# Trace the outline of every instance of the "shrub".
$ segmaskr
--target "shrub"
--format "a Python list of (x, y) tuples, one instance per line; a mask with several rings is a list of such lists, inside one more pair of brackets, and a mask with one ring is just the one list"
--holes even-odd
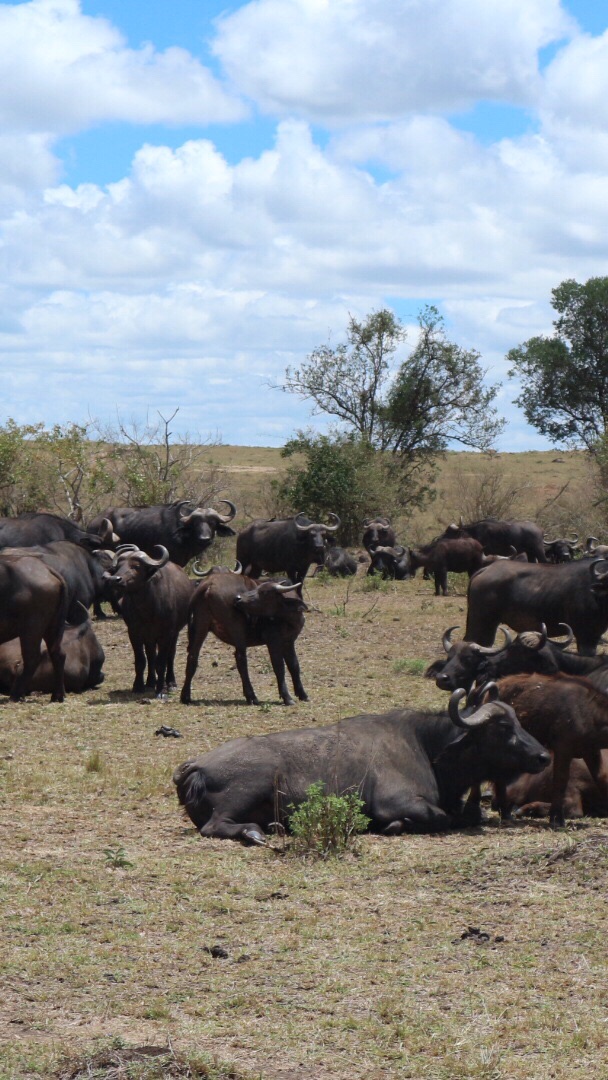
[(356, 837), (367, 830), (370, 820), (363, 812), (364, 803), (359, 794), (355, 792), (347, 792), (340, 795), (332, 794), (325, 794), (323, 782), (317, 781), (308, 788), (306, 800), (293, 810), (289, 820), (290, 830), (294, 838), (293, 847), (296, 852), (302, 854), (313, 854), (320, 858), (342, 855), (346, 851), (356, 849)]

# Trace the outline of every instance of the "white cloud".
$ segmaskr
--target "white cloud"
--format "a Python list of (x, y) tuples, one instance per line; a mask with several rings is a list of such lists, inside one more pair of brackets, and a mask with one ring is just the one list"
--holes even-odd
[(150, 44), (136, 50), (129, 49), (120, 33), (106, 19), (82, 15), (79, 0), (31, 0), (25, 4), (0, 4), (0, 121), (4, 131), (39, 132), (58, 134), (77, 131), (100, 121), (117, 120), (141, 123), (200, 123), (241, 119), (245, 113), (237, 98), (229, 94), (203, 65), (183, 49), (173, 47), (158, 53)]
[(304, 116), (322, 121), (374, 121), (393, 118), (414, 110), (459, 110), (479, 99), (524, 103), (534, 102), (539, 86), (537, 55), (540, 48), (573, 32), (575, 25), (556, 0), (420, 0), (386, 0), (254, 0), (219, 21), (214, 49), (234, 83), (269, 112)]

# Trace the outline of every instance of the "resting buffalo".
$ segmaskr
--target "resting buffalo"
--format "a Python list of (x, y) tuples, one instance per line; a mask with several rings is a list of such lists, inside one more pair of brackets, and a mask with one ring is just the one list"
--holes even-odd
[[(77, 693), (96, 687), (104, 681), (103, 669), (104, 653), (89, 620), (78, 626), (66, 626), (63, 634), (62, 645), (65, 655), (64, 681), (66, 692)], [(20, 643), (17, 638), (0, 645), (0, 692), (9, 693), (23, 666)], [(41, 647), (37, 666), (32, 677), (30, 691), (52, 692), (55, 677), (48, 649)]]
[(218, 573), (210, 576), (197, 587), (192, 599), (188, 628), (188, 652), (185, 681), (181, 693), (181, 703), (190, 704), (192, 680), (197, 669), (200, 650), (209, 632), (234, 648), (237, 668), (241, 677), (244, 695), (248, 704), (259, 704), (249, 677), (246, 651), (248, 647), (266, 645), (276, 677), (281, 697), (285, 705), (293, 704), (285, 679), (285, 663), (291, 676), (296, 694), (300, 700), (308, 700), (301, 681), (299, 664), (295, 650), (295, 641), (304, 626), (304, 612), (309, 609), (302, 599), (301, 585), (268, 581), (259, 582), (244, 575)]
[[(190, 601), (195, 585), (182, 568), (169, 561), (169, 554), (165, 548), (159, 547), (160, 558), (154, 559), (144, 552), (129, 545), (127, 549), (118, 552), (114, 559), (113, 572), (106, 571), (105, 576), (111, 589), (118, 595), (120, 612), (126, 623), (134, 655), (135, 673), (133, 691), (140, 692), (147, 686), (155, 686), (156, 697), (162, 697), (164, 689), (175, 688), (174, 660), (179, 633), (187, 621)], [(148, 669), (147, 679), (144, 685), (146, 662)]]
[(608, 627), (608, 560), (582, 560), (564, 565), (539, 565), (502, 561), (485, 568), (471, 579), (468, 595), (468, 610), (465, 639), (487, 646), (492, 644), (499, 623), (504, 622), (515, 630), (540, 630), (544, 623), (549, 633), (555, 635), (560, 633), (559, 625), (566, 623), (572, 627), (580, 654), (593, 655), (601, 636)]
[(102, 520), (110, 520), (121, 544), (134, 544), (140, 550), (152, 555), (155, 548), (160, 545), (167, 549), (171, 561), (179, 566), (184, 566), (192, 559), (201, 555), (213, 541), (216, 536), (234, 536), (236, 532), (227, 524), (236, 516), (236, 506), (228, 500), (219, 500), (230, 507), (228, 515), (221, 515), (216, 509), (195, 507), (189, 500), (182, 500), (172, 504), (139, 508), (110, 508), (89, 523), (89, 530), (96, 533)]
[(293, 583), (302, 583), (311, 564), (323, 565), (326, 552), (326, 536), (337, 531), (340, 525), (340, 518), (334, 514), (328, 515), (334, 519), (334, 524), (313, 523), (301, 512), (293, 518), (277, 520), (256, 520), (238, 534), (236, 546), (236, 556), (242, 565), (247, 576), (257, 579), (264, 570), (270, 573), (286, 573)]
[(236, 739), (179, 767), (174, 775), (179, 801), (203, 836), (237, 839), (264, 845), (265, 832), (273, 821), (287, 822), (289, 807), (303, 802), (312, 783), (322, 781), (328, 792), (358, 791), (364, 803), (364, 812), (371, 820), (370, 829), (390, 835), (406, 832), (437, 832), (461, 823), (461, 797), (472, 784), (488, 780), (510, 781), (522, 772), (539, 772), (551, 760), (541, 745), (521, 728), (512, 709), (495, 699), (475, 710), (458, 711), (464, 691), (459, 689), (450, 699), (449, 715), (398, 709), (385, 714), (354, 716), (329, 726)]
[(371, 562), (367, 571), (368, 575), (380, 574), (384, 580), (404, 580), (413, 576), (409, 551), (406, 547), (399, 545), (394, 547), (378, 545), (370, 552)]
[(439, 539), (453, 539), (468, 536), (480, 542), (486, 554), (492, 554), (509, 556), (513, 547), (518, 553), (525, 552), (530, 562), (546, 563), (543, 532), (533, 521), (504, 521), (488, 518), (465, 525), (462, 520), (460, 526), (451, 523)]
[(21, 671), (16, 673), (10, 692), (10, 699), (17, 702), (30, 691), (34, 674), (40, 660), (41, 641), (46, 643), (53, 670), (53, 679), (51, 700), (61, 702), (64, 698), (64, 675), (65, 655), (62, 644), (67, 608), (67, 590), (64, 580), (55, 570), (44, 564), (40, 556), (24, 554), (22, 550), (11, 554), (12, 548), (0, 553), (0, 643), (11, 641), (16, 636), (19, 640), (23, 664)]
[(448, 579), (448, 572), (461, 573), (468, 573), (469, 577), (483, 566), (483, 546), (473, 538), (465, 538), (456, 539), (440, 539), (418, 549), (410, 550), (410, 563), (413, 574), (420, 567), (433, 574), (435, 582), (435, 595), (439, 596), (441, 591), (447, 597)]
[(322, 566), (317, 566), (313, 575), (314, 576), (324, 569), (333, 577), (346, 577), (356, 575), (357, 569), (357, 559), (345, 549), (332, 542), (333, 538), (328, 541), (328, 546)]
[[(576, 758), (571, 762), (567, 786), (563, 798), (563, 813), (565, 818), (578, 818), (582, 816), (601, 817), (608, 816), (608, 809), (605, 798), (592, 777), (583, 759)], [(546, 817), (550, 815), (550, 807), (553, 790), (553, 764), (538, 774), (525, 774), (508, 786), (505, 793), (507, 806), (515, 808), (517, 816)], [(603, 773), (608, 776), (608, 750), (600, 750)], [(495, 809), (499, 808), (496, 802)]]
[(363, 539), (363, 545), (371, 556), (375, 548), (379, 545), (387, 547), (394, 547), (396, 538), (394, 529), (391, 525), (390, 518), (386, 517), (380, 517), (373, 519), (365, 519), (363, 523), (364, 528)]

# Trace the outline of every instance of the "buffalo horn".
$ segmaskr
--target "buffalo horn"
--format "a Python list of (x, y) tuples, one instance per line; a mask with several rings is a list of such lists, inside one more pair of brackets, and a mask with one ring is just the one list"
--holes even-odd
[(480, 653), (491, 656), (492, 655), (496, 655), (513, 642), (513, 637), (507, 628), (501, 625), (499, 628), (503, 634), (505, 639), (504, 645), (500, 646), (485, 647), (480, 645), (476, 645), (476, 650)]
[(133, 557), (137, 558), (139, 562), (143, 563), (144, 565), (159, 568), (165, 565), (169, 561), (170, 557), (168, 550), (163, 545), (155, 545), (155, 550), (161, 553), (159, 559), (154, 559), (146, 553), (142, 551), (137, 551)]
[[(475, 704), (469, 709), (459, 711), (459, 702), (467, 695), (464, 689), (457, 690), (450, 696), (449, 713), (452, 722), (457, 726), (465, 729), (469, 729), (482, 726), (490, 721), (496, 714), (496, 704), (498, 696), (498, 688), (495, 682), (489, 682), (477, 690), (472, 697)], [(489, 700), (484, 704), (478, 705), (476, 704), (489, 694)]]
[(518, 637), (519, 642), (529, 649), (534, 651), (538, 651), (547, 643), (548, 637), (546, 624), (542, 623), (540, 632), (534, 631), (526, 631), (519, 634)]
[(459, 628), (459, 623), (447, 629), (444, 633), (442, 638), (442, 642), (444, 650), (449, 655), (451, 648), (451, 635), (453, 631)]
[(296, 589), (297, 585), (289, 581), (287, 582), (272, 582), (273, 587), (278, 591), (283, 592)]
[(240, 561), (236, 560), (234, 569), (230, 572), (237, 575), (242, 575), (243, 571), (243, 567)]
[(139, 550), (138, 545), (130, 543), (125, 543), (118, 546), (116, 550), (117, 555), (130, 553)]
[(558, 623), (558, 628), (564, 627), (563, 631), (567, 636), (567, 642), (558, 642), (551, 639), (551, 643), (557, 648), (564, 651), (571, 644), (574, 639), (574, 634), (572, 628), (568, 624), (562, 623)]
[(594, 560), (591, 564), (591, 571), (594, 578), (600, 580), (608, 576), (608, 569), (605, 569), (603, 573), (598, 571), (598, 563), (604, 563), (608, 567), (608, 560), (601, 558), (599, 558)]
[(310, 531), (313, 529), (323, 528), (327, 531), (334, 532), (340, 527), (341, 522), (339, 516), (333, 513), (329, 513), (329, 517), (336, 520), (337, 524), (333, 525), (317, 523), (313, 523), (306, 525), (299, 523), (297, 519), (302, 516), (304, 516), (304, 512), (300, 512), (295, 516), (294, 521), (297, 528), (302, 531)]
[(587, 551), (592, 554), (595, 549), (593, 545), (593, 541), (596, 546), (599, 542), (598, 538), (591, 536), (587, 537), (586, 545)]
[(212, 574), (214, 567), (211, 567), (207, 570), (202, 571), (200, 560), (197, 560), (192, 566), (192, 571), (195, 576), (201, 579), (206, 578)]
[(222, 515), (218, 514), (220, 521), (224, 524), (232, 520), (236, 515), (237, 509), (234, 503), (227, 499), (222, 499), (218, 502), (228, 505), (230, 509), (230, 513), (226, 515)]

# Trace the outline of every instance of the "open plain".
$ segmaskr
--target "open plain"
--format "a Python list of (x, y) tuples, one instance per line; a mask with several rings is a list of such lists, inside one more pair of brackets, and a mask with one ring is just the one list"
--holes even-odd
[[(452, 578), (448, 598), (435, 598), (432, 582), (369, 583), (362, 568), (352, 582), (315, 579), (304, 586), (310, 612), (297, 649), (310, 702), (282, 707), (266, 651), (250, 650), (250, 674), (262, 706), (245, 706), (231, 650), (209, 638), (201, 654), (191, 707), (131, 693), (132, 661), (124, 624), (114, 616), (96, 625), (106, 652), (106, 680), (99, 689), (54, 705), (35, 694), (19, 706), (0, 701), (0, 872), (2, 1001), (0, 1007), (0, 1078), (205, 1076), (212, 1080), (377, 1080), (394, 1077), (422, 1080), (561, 1080), (606, 1075), (608, 1007), (605, 955), (608, 822), (584, 819), (555, 832), (542, 820), (502, 826), (488, 807), (485, 826), (442, 836), (363, 837), (358, 854), (324, 862), (298, 860), (278, 838), (265, 849), (200, 838), (178, 808), (170, 775), (179, 762), (235, 736), (332, 722), (341, 717), (400, 706), (446, 707), (447, 698), (421, 673), (441, 651), (442, 630), (465, 621), (466, 578)], [(167, 1046), (175, 1071), (154, 1071), (154, 1058), (113, 1068), (106, 1053), (148, 1046)], [(182, 739), (155, 736), (162, 723), (180, 730)], [(178, 681), (184, 672), (183, 638), (177, 663)]]

